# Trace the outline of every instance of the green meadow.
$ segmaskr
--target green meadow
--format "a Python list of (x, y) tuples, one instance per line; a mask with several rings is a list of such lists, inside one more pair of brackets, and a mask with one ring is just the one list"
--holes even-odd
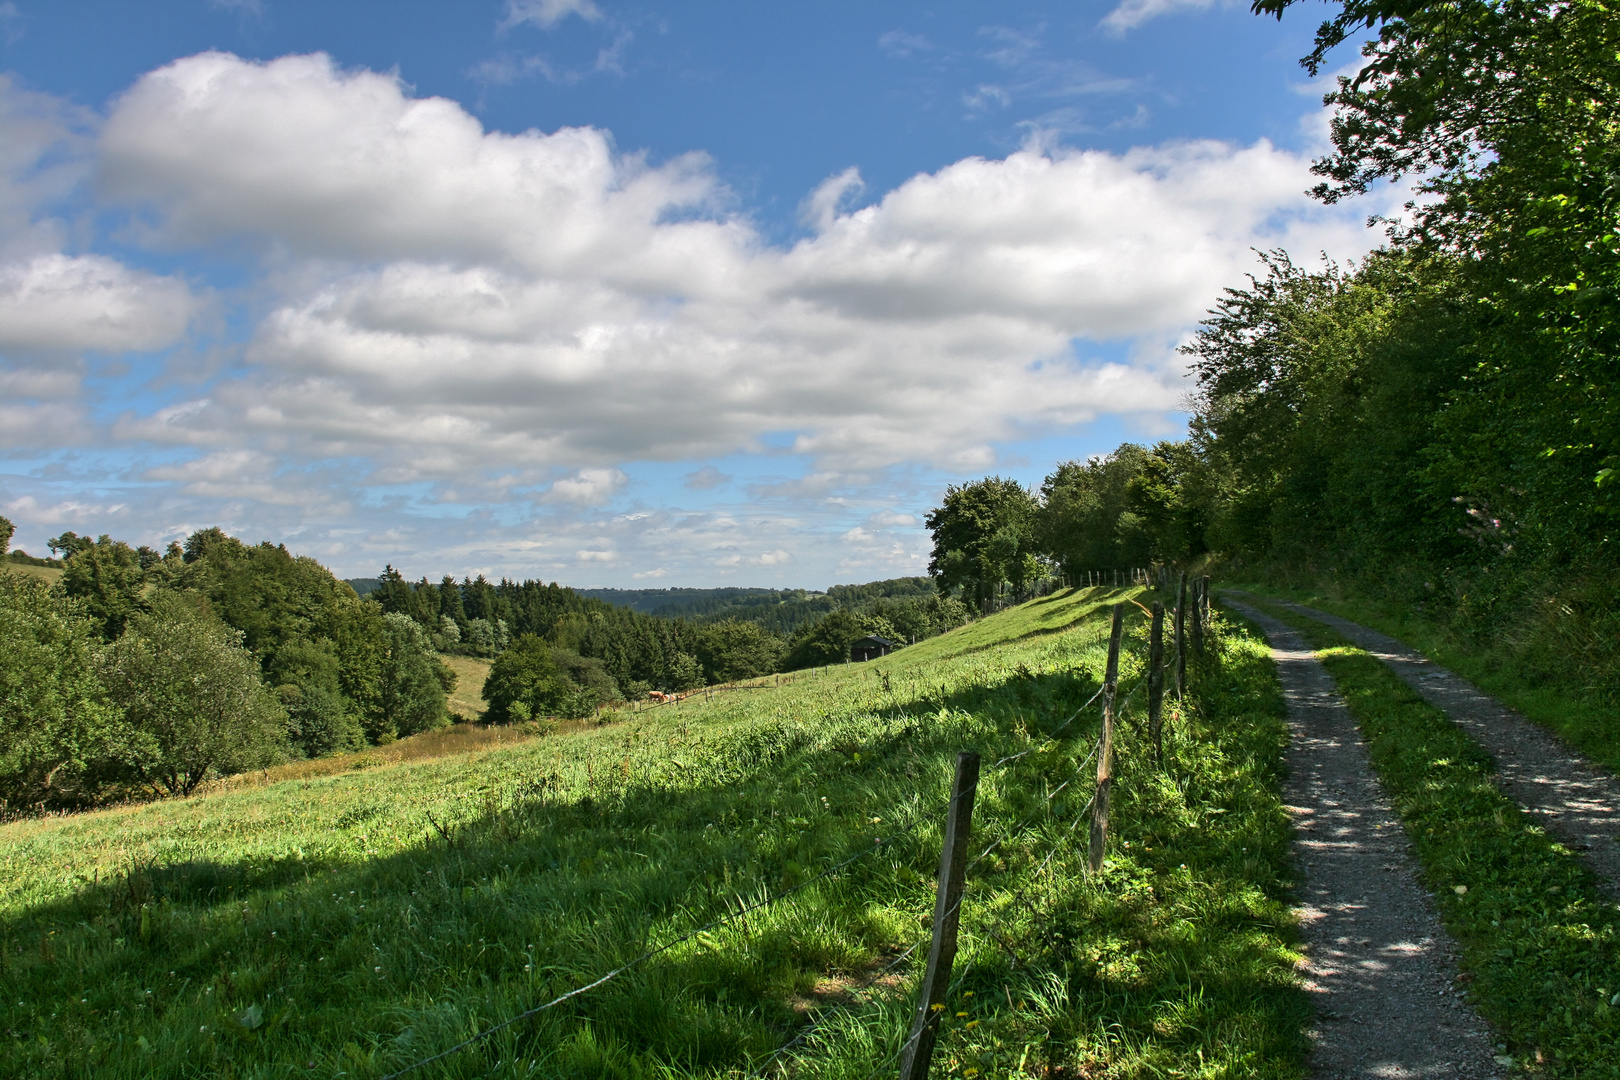
[[(427, 1077), (868, 1077), (889, 1068), (904, 1037), (920, 968), (906, 951), (926, 941), (948, 784), (958, 750), (983, 754), (972, 848), (993, 848), (970, 872), (949, 1016), (934, 1059), (936, 1076), (1299, 1077), (1308, 1009), (1295, 977), (1287, 823), (1277, 786), (1286, 734), (1270, 659), (1252, 634), (1223, 623), (1167, 733), (1163, 767), (1154, 765), (1143, 737), (1145, 616), (1129, 605), (1112, 847), (1103, 873), (1085, 876), (1086, 807), (1093, 787), (1099, 687), (1111, 604), (1142, 590), (1062, 591), (866, 664), (839, 666), (632, 713), (607, 714), (602, 724), (419, 760), (360, 754), (342, 772), (244, 784), (203, 796), (0, 825), (0, 1029), (8, 1032), (7, 1071), (33, 1077), (385, 1077), (673, 942), (608, 982), (410, 1074)], [(693, 934), (707, 924), (791, 889), (790, 896)]]

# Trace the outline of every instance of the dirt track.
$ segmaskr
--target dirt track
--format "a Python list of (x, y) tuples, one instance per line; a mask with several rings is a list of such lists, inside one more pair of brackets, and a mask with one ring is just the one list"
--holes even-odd
[(1420, 886), (1405, 833), (1373, 773), (1360, 735), (1330, 676), (1302, 637), (1283, 623), (1228, 598), (1225, 603), (1259, 626), (1272, 646), (1292, 734), (1284, 796), (1296, 828), (1295, 855), (1303, 876), (1300, 911), (1306, 958), (1303, 973), (1317, 1010), (1312, 1032), (1311, 1075), (1322, 1080), (1499, 1077), (1505, 1071), (1494, 1062), (1489, 1030), (1454, 988), (1456, 952), (1426, 891)]
[(1620, 780), (1586, 761), (1555, 735), (1492, 698), (1467, 681), (1389, 636), (1311, 607), (1279, 601), (1268, 601), (1324, 623), (1384, 662), (1427, 701), (1444, 712), (1495, 758), (1498, 786), (1554, 836), (1582, 855), (1610, 896), (1620, 896)]

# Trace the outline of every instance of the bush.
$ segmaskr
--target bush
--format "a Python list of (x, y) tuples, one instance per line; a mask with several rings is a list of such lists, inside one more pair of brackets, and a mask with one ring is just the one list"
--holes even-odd
[(75, 605), (54, 601), (43, 582), (0, 570), (0, 804), (13, 809), (34, 805), (73, 806), (94, 802), (110, 768), (126, 759), (130, 740), (117, 712), (108, 703), (98, 672), (98, 627)]
[[(584, 712), (578, 715), (589, 715), (599, 705), (604, 705), (623, 699), (617, 684), (607, 672), (604, 662), (597, 658), (584, 657), (565, 649), (554, 649), (552, 655), (560, 673), (575, 687), (582, 691), (581, 698), (587, 702)], [(579, 709), (575, 704), (573, 711), (563, 713), (571, 716)]]
[(496, 658), (486, 679), (482, 694), (489, 706), (487, 717), (494, 722), (511, 723), (558, 714), (575, 689), (558, 668), (552, 648), (546, 641), (534, 635), (525, 634), (520, 636)]
[(242, 635), (208, 614), (203, 606), (171, 594), (159, 594), (151, 612), (132, 617), (126, 632), (105, 654), (104, 681), (134, 738), (131, 768), (136, 778), (167, 794), (188, 794), (212, 775), (224, 775), (279, 762), (286, 757), (287, 716), (273, 694), (260, 682), (258, 661), (241, 645)]
[(290, 745), (307, 757), (315, 758), (362, 749), (366, 744), (365, 734), (358, 720), (350, 711), (341, 695), (319, 685), (286, 684), (277, 688), (277, 695), (288, 716), (287, 732)]

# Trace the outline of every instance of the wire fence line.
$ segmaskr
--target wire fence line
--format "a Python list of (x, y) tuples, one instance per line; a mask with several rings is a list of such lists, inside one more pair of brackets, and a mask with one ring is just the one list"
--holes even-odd
[[(966, 872), (971, 872), (1008, 840), (1021, 833), (1039, 817), (1059, 794), (1083, 775), (1086, 768), (1096, 757), (1101, 745), (1099, 739), (1071, 775), (1043, 798), (1040, 811), (1027, 817), (990, 845), (967, 865)], [(792, 1047), (805, 1041), (828, 1017), (844, 1010), (834, 1006), (828, 1006), (819, 1012), (808, 1026), (748, 1073), (748, 1077), (759, 1077)], [(924, 942), (914, 944), (858, 987), (851, 990), (851, 995), (864, 991), (914, 953)], [(1046, 734), (1049, 739), (1068, 726), (1097, 701), (1106, 687), (1099, 687), (1092, 697), (1055, 728)], [(1017, 754), (1007, 755), (987, 767), (987, 773), (1022, 758), (1039, 747), (1032, 747)], [(874, 1075), (901, 1054), (915, 1040), (914, 1035), (892, 1053), (873, 1071)], [(1067, 832), (1072, 833), (1096, 797), (1094, 793), (1069, 825)], [(1035, 873), (1042, 873), (1059, 851), (1055, 843)], [(961, 909), (966, 893), (946, 910), (951, 916)], [(1022, 899), (1026, 886), (1015, 894), (1015, 900)], [(941, 809), (949, 809), (949, 799)]]
[(832, 875), (881, 849), (884, 839), (876, 839), (873, 845), (831, 866), (809, 879), (764, 899), (744, 906), (660, 946), (650, 949), (595, 980), (489, 1027), (475, 1035), (439, 1053), (384, 1076), (381, 1080), (394, 1080), (462, 1051), (523, 1020), (528, 1019), (601, 986), (657, 956), (750, 913), (778, 902)]
[[(1049, 844), (1045, 857), (1029, 881), (1013, 892), (1013, 906), (1023, 902), (1029, 890), (1062, 849), (1065, 837), (1060, 837)], [(967, 865), (966, 871), (970, 872), (979, 865), (994, 851), (1033, 823), (1039, 813), (1026, 818), (1002, 837), (991, 844)], [(1101, 745), (1100, 737), (1088, 755), (1065, 781), (1047, 795), (1042, 804), (1044, 810), (1066, 787), (1082, 777), (1085, 769), (1096, 757)], [(869, 1075), (868, 1079), (903, 1054), (920, 1036), (920, 1031), (911, 1035), (894, 1053), (890, 1055)], [(1075, 815), (1065, 832), (1071, 836), (1096, 800), (1096, 791), (1091, 796)], [(1011, 951), (997, 932), (999, 925), (982, 928), (981, 932), (994, 939), (1006, 951)], [(947, 911), (947, 915), (956, 913), (966, 901), (966, 889)]]
[[(853, 864), (883, 850), (884, 845), (905, 836), (936, 815), (921, 814), (906, 828), (884, 837), (800, 883), (718, 917), (662, 945), (651, 948), (592, 981), (492, 1025), (446, 1049), (383, 1076), (381, 1080), (396, 1080), (471, 1048), (510, 1027), (591, 992), (656, 957), (749, 914), (775, 904), (841, 872)], [(1037, 810), (993, 842), (968, 863), (964, 874), (977, 868), (995, 851), (1022, 832), (1048, 811), (1053, 801), (1083, 775), (1087, 766), (1098, 756), (1102, 743), (1100, 736), (1086, 756), (1064, 781), (1045, 795)], [(831, 1004), (817, 1013), (811, 1023), (745, 1075), (756, 1078), (813, 1035), (827, 1018), (843, 1010)], [(913, 944), (848, 993), (857, 997), (910, 958), (926, 941)], [(1023, 903), (1028, 891), (1055, 858), (1065, 837), (1054, 840), (1030, 881), (1013, 892), (1013, 906)], [(1090, 709), (1109, 688), (1105, 683), (1057, 726), (1044, 734), (1049, 742)], [(985, 770), (992, 773), (1025, 757), (1042, 747), (1033, 745), (1020, 752), (1003, 756)], [(1128, 692), (1113, 699), (1121, 714), (1132, 697), (1147, 683), (1147, 675), (1142, 675)], [(1095, 790), (1064, 832), (1071, 836), (1096, 800)], [(875, 1075), (916, 1041), (920, 1032), (912, 1035), (870, 1075)], [(1006, 949), (1006, 945), (993, 927), (983, 930)], [(966, 892), (948, 910), (953, 916), (962, 906)], [(956, 796), (944, 803), (940, 809), (948, 811)]]

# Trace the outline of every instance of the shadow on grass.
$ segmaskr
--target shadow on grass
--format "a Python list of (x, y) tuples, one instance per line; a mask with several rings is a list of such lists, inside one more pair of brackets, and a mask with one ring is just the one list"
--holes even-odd
[[(524, 1022), (418, 1076), (483, 1076), (522, 1057), (561, 1077), (715, 1074), (756, 1062), (804, 1022), (796, 1008), (827, 974), (860, 972), (916, 941), (931, 902), (941, 809), (956, 751), (971, 745), (987, 755), (1035, 745), (1097, 689), (1096, 674), (1079, 668), (1059, 673), (1011, 672), (997, 685), (896, 697), (878, 713), (823, 723), (761, 725), (728, 740), (723, 761), (694, 766), (675, 781), (637, 780), (601, 761), (586, 792), (559, 794), (555, 776), (527, 775), (503, 804), (442, 833), (423, 826), (422, 846), (373, 861), (224, 859), (135, 868), (115, 881), (93, 883), (56, 902), (0, 920), (0, 976), (9, 986), (0, 1019), (15, 1035), (14, 1065), (30, 1076), (276, 1075), (315, 1068), (319, 1075), (376, 1076), (429, 1055), (595, 978), (741, 904), (799, 884), (853, 852), (873, 851), (840, 874), (648, 961), (598, 989)], [(1021, 986), (1070, 970), (1069, 989), (1103, 1017), (1131, 1002), (1131, 1030), (1151, 1040), (1160, 986), (1191, 994), (1194, 969), (1179, 952), (1150, 984), (1079, 958), (1100, 915), (1078, 877), (1032, 942), (1040, 968), (982, 961), (964, 971), (967, 988)], [(1273, 975), (1235, 935), (1198, 946), (1219, 971), (1197, 972), (1199, 1001), (1215, 984), (1242, 1001), (1274, 992)], [(851, 1052), (875, 1061), (897, 1041), (909, 1003), (893, 995), (864, 1012), (878, 1027), (844, 1031)], [(1107, 909), (1125, 952), (1158, 946), (1186, 929), (1155, 931), (1148, 912), (1129, 896)], [(986, 789), (983, 813), (989, 816), (1019, 795)], [(1063, 732), (1065, 741), (1092, 735), (1091, 718)], [(1029, 869), (999, 868), (1002, 884)]]

